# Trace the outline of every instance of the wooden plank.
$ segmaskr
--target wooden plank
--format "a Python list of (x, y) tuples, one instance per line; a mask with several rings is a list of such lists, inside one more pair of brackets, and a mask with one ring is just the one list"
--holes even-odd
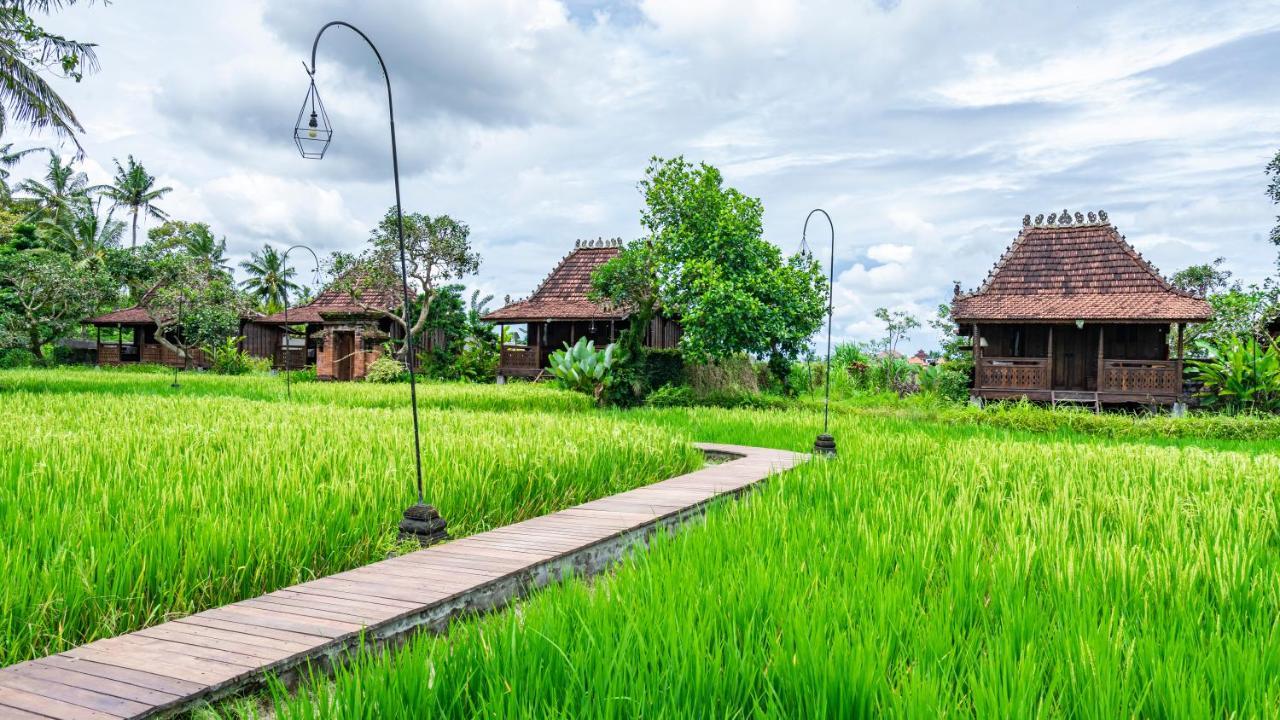
[[(228, 681), (245, 673), (244, 668), (212, 661), (199, 661), (179, 656), (167, 657), (152, 651), (136, 648), (115, 647), (107, 649), (85, 646), (66, 651), (65, 656), (146, 672), (198, 684), (202, 688)], [(201, 692), (197, 690), (191, 694)]]
[(311, 646), (299, 646), (294, 648), (266, 647), (256, 642), (248, 642), (248, 636), (243, 639), (215, 635), (217, 631), (207, 628), (195, 629), (199, 626), (181, 626), (175, 627), (169, 623), (135, 632), (132, 636), (183, 644), (199, 648), (226, 651), (253, 658), (259, 661), (274, 662), (306, 649)]
[(115, 638), (119, 644), (138, 648), (144, 651), (167, 657), (180, 656), (187, 657), (197, 661), (212, 661), (251, 670), (264, 664), (261, 659), (244, 653), (194, 645), (168, 640), (141, 636), (136, 633)]
[(60, 682), (21, 674), (0, 674), (0, 686), (19, 690), (43, 697), (69, 703), (80, 707), (102, 712), (114, 717), (129, 717), (148, 710), (149, 705), (78, 686), (67, 685)]
[(25, 710), (0, 703), (0, 718), (7, 720), (50, 720), (51, 716), (47, 715), (33, 713)]
[(332, 611), (296, 604), (292, 604), (280, 599), (268, 599), (264, 597), (242, 601), (236, 606), (261, 609), (269, 612), (301, 617), (310, 620), (318, 619), (343, 623), (354, 625), (357, 630), (377, 622), (378, 618), (353, 612)]
[(175, 639), (180, 635), (199, 637), (256, 648), (265, 651), (275, 651), (276, 654), (298, 652), (312, 647), (314, 642), (308, 643), (294, 642), (198, 624), (172, 622), (137, 632), (145, 636), (167, 637), (165, 639)]
[(377, 605), (391, 609), (402, 610), (410, 610), (418, 607), (418, 603), (407, 601), (396, 600), (355, 592), (347, 592), (325, 588), (315, 585), (305, 584), (289, 587), (287, 592), (339, 599), (347, 599), (373, 605)]
[(124, 716), (104, 712), (83, 707), (64, 701), (45, 697), (23, 690), (6, 686), (0, 688), (0, 710), (10, 707), (44, 718), (65, 718), (69, 720), (113, 720)]
[(237, 620), (249, 624), (312, 635), (331, 640), (355, 634), (363, 627), (358, 624), (350, 623), (340, 623), (328, 620), (308, 619), (260, 610), (255, 608), (231, 605), (207, 612), (208, 616), (221, 619)]
[(22, 664), (6, 670), (18, 674), (87, 689), (153, 706), (163, 705), (181, 698), (180, 694), (165, 692), (98, 676), (47, 664), (42, 660)]
[(174, 624), (189, 625), (214, 629), (220, 629), (244, 635), (261, 640), (278, 640), (297, 645), (311, 646), (328, 639), (323, 637), (248, 624), (242, 621), (210, 617), (202, 613), (173, 621)]
[(72, 671), (151, 690), (179, 696), (198, 692), (203, 686), (199, 683), (110, 664), (104, 664), (89, 660), (59, 655), (53, 655), (33, 661), (33, 663)]
[(264, 598), (280, 601), (288, 601), (322, 609), (332, 609), (342, 611), (352, 611), (386, 619), (398, 616), (410, 608), (397, 607), (375, 604), (348, 598), (337, 598), (305, 593), (300, 593), (290, 589), (286, 589), (267, 594)]

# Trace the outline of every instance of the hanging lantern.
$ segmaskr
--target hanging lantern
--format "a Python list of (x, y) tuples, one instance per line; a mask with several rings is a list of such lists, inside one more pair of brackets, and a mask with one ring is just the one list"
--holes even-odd
[(312, 76), (306, 96), (298, 115), (294, 130), (294, 139), (302, 157), (310, 159), (319, 159), (323, 157), (332, 138), (333, 130)]

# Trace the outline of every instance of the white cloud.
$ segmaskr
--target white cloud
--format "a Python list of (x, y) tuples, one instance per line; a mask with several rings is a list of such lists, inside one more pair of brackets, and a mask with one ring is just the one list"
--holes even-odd
[[(209, 222), (239, 258), (266, 242), (355, 251), (392, 201), (384, 92), (371, 54), (350, 34), (337, 29), (322, 42), (318, 80), (338, 132), (329, 155), (319, 164), (297, 159), (289, 134), (307, 79), (300, 66), (322, 17), (344, 17), (370, 33), (389, 65), (395, 94), (406, 209), (452, 215), (468, 223), (485, 263), (472, 284), (498, 296), (524, 296), (579, 237), (639, 236), (640, 197), (635, 187), (650, 156), (682, 154), (720, 166), (727, 183), (763, 200), (767, 236), (789, 252), (798, 245), (804, 217), (815, 205), (831, 212), (836, 232), (836, 335), (860, 340), (879, 335), (876, 306), (927, 314), (950, 297), (953, 280), (974, 288), (1016, 234), (1022, 214), (1102, 208), (1165, 273), (1220, 255), (1247, 282), (1271, 269), (1276, 250), (1264, 239), (1276, 215), (1263, 194), (1263, 167), (1280, 144), (1279, 18), (1271, 1), (1181, 0), (1049, 2), (953, 0), (776, 2), (772, 1), (556, 0), (319, 0), (304, 11), (281, 0), (238, 0), (200, 4), (140, 1), (67, 8), (53, 17), (57, 32), (98, 43), (103, 71), (81, 83), (57, 82), (87, 127), (87, 168), (95, 183), (109, 180), (113, 159), (133, 154), (174, 191), (161, 205), (179, 218)], [(810, 245), (825, 259), (826, 228), (810, 228)], [(32, 158), (16, 174), (39, 175), (41, 159)]]

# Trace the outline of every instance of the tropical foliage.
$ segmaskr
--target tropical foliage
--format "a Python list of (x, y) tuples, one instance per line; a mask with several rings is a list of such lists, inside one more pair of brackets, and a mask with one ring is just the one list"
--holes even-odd
[(564, 349), (553, 352), (549, 359), (549, 370), (563, 386), (569, 389), (589, 394), (599, 402), (606, 387), (612, 380), (611, 372), (614, 365), (614, 344), (610, 344), (601, 350), (596, 350), (595, 343), (582, 336), (572, 347), (566, 343)]
[(1245, 411), (1280, 412), (1280, 344), (1272, 343), (1263, 347), (1256, 338), (1236, 336), (1207, 346), (1207, 358), (1189, 361), (1192, 378), (1204, 384), (1200, 395), (1205, 406), (1218, 407), (1234, 412)]
[(98, 65), (93, 45), (73, 40), (46, 30), (33, 17), (33, 12), (45, 13), (77, 4), (77, 0), (17, 0), (0, 4), (0, 134), (16, 121), (33, 130), (50, 129), (60, 138), (73, 140), (79, 146), (75, 133), (84, 129), (71, 109), (41, 74), (51, 71), (78, 82), (88, 73), (96, 71)]

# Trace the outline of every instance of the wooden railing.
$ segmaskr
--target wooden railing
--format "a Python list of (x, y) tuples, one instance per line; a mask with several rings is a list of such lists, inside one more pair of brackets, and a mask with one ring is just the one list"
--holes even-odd
[(541, 370), (540, 358), (541, 348), (537, 346), (515, 345), (504, 345), (501, 349), (499, 366), (500, 370)]
[(1179, 361), (1175, 360), (1152, 361), (1142, 360), (1118, 360), (1104, 359), (1101, 392), (1164, 395), (1179, 395), (1182, 391), (1182, 381)]
[(1048, 358), (1020, 358), (982, 357), (978, 365), (976, 383), (979, 388), (1020, 390), (1041, 389), (1049, 389)]

